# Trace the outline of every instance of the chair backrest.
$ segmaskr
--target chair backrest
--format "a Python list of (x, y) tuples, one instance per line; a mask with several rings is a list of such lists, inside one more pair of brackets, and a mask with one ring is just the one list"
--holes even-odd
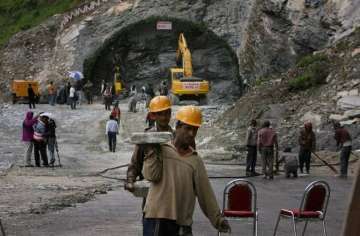
[(254, 185), (250, 182), (246, 180), (241, 179), (237, 179), (232, 181), (227, 184), (224, 190), (223, 210), (242, 211), (255, 211), (256, 207), (256, 190)]
[(300, 208), (301, 211), (320, 211), (323, 213), (323, 217), (325, 217), (326, 212), (329, 199), (330, 195), (330, 188), (328, 184), (324, 181), (314, 181), (307, 186), (304, 193)]

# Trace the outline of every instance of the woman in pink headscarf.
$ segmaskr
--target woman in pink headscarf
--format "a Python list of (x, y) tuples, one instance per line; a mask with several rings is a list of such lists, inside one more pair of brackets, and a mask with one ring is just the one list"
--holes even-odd
[(33, 166), (31, 163), (31, 156), (34, 144), (33, 141), (33, 137), (34, 131), (33, 126), (37, 121), (37, 117), (34, 117), (32, 111), (28, 111), (26, 114), (25, 120), (23, 121), (22, 140), (24, 142), (25, 146), (25, 167), (31, 167)]

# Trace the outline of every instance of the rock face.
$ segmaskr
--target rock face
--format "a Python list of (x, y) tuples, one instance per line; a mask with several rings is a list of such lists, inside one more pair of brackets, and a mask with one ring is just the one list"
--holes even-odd
[[(78, 18), (60, 32), (61, 16), (56, 16), (37, 28), (22, 32), (13, 37), (1, 52), (2, 58), (0, 69), (2, 76), (1, 89), (5, 97), (9, 97), (9, 82), (14, 79), (28, 79), (33, 78), (41, 81), (50, 80), (60, 82), (69, 70), (82, 70), (97, 83), (102, 78), (112, 79), (112, 69), (108, 65), (120, 64), (125, 82), (133, 83), (140, 79), (156, 83), (165, 76), (168, 67), (174, 65), (174, 51), (176, 47), (177, 30), (188, 29), (189, 44), (193, 52), (195, 74), (205, 77), (214, 83), (212, 87), (218, 90), (212, 96), (240, 95), (241, 80), (246, 78), (251, 83), (254, 79), (266, 77), (270, 74), (287, 70), (302, 55), (322, 48), (329, 43), (346, 35), (360, 22), (359, 9), (355, 0), (342, 1), (338, 0), (296, 0), (292, 1), (282, 0), (216, 0), (171, 1), (163, 0), (152, 1), (146, 0), (117, 1), (113, 0), (105, 3), (94, 11)], [(148, 32), (149, 28), (135, 24), (141, 22), (154, 30), (155, 27), (150, 19), (155, 16), (159, 19), (169, 19), (175, 21), (173, 35), (164, 38), (155, 32)], [(91, 65), (105, 65), (101, 68), (92, 68)], [(183, 22), (180, 26), (176, 24), (175, 19)], [(202, 26), (197, 31), (193, 25)], [(121, 37), (126, 30), (126, 37)]]
[[(288, 146), (292, 147), (296, 151), (299, 147), (297, 139), (304, 122), (311, 121), (317, 138), (317, 150), (326, 150), (335, 151), (336, 144), (334, 138), (333, 122), (338, 121), (348, 129), (352, 137), (354, 151), (360, 147), (360, 138), (359, 100), (358, 91), (360, 79), (360, 54), (353, 56), (360, 44), (360, 27), (351, 34), (332, 46), (315, 53), (318, 57), (312, 56), (313, 60), (320, 60), (320, 56), (332, 59), (327, 61), (326, 67), (330, 69), (325, 84), (315, 85), (309, 88), (298, 91), (294, 91), (289, 89), (290, 82), (302, 77), (296, 73), (305, 69), (299, 65), (280, 75), (281, 82), (276, 84), (276, 80), (265, 80), (255, 86), (237, 101), (231, 108), (226, 111), (216, 124), (228, 130), (228, 133), (234, 132), (238, 135), (237, 144), (244, 144), (245, 134), (246, 129), (251, 119), (256, 119), (261, 127), (262, 121), (269, 120), (278, 134), (280, 147), (281, 149)], [(220, 137), (212, 137), (216, 140)]]

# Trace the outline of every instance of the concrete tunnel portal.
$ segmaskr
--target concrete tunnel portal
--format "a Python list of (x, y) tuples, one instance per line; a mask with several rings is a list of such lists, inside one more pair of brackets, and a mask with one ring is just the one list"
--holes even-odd
[[(179, 34), (184, 33), (192, 55), (193, 72), (194, 76), (210, 81), (211, 88), (208, 96), (210, 100), (220, 100), (232, 97), (238, 97), (241, 93), (241, 82), (239, 76), (239, 72), (238, 59), (235, 53), (227, 43), (204, 25), (184, 20), (173, 18), (150, 17), (132, 24), (115, 33), (98, 48), (94, 54), (87, 58), (84, 62), (84, 74), (94, 85), (94, 90), (95, 94), (99, 94), (101, 81), (109, 82), (113, 81), (116, 65), (120, 70), (120, 79), (125, 88), (129, 88), (133, 85), (136, 85), (138, 89), (143, 85), (152, 84), (155, 91), (162, 80), (167, 80), (170, 76), (169, 68), (178, 66), (176, 62), (176, 52)], [(158, 21), (170, 21), (172, 24), (172, 30), (157, 30), (156, 25)]]

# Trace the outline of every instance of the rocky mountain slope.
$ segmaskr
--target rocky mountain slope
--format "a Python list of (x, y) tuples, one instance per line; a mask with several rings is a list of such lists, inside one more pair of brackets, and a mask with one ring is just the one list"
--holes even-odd
[(360, 84), (360, 27), (351, 34), (333, 45), (304, 58), (293, 68), (275, 78), (269, 78), (265, 80), (257, 80), (256, 86), (252, 88), (228, 110), (224, 114), (217, 122), (217, 124), (237, 136), (237, 143), (233, 142), (232, 145), (244, 145), (245, 131), (251, 119), (256, 119), (261, 122), (269, 120), (278, 133), (281, 147), (290, 146), (296, 150), (299, 131), (305, 121), (309, 121), (313, 123), (317, 138), (317, 150), (335, 151), (335, 142), (333, 138), (332, 121), (340, 121), (351, 133), (353, 140), (353, 149), (360, 149), (360, 98), (359, 94)]
[[(14, 79), (37, 79), (44, 85), (49, 79), (61, 83), (69, 70), (81, 70), (98, 86), (101, 79), (110, 80), (115, 65), (120, 65), (122, 77), (125, 83), (129, 84), (143, 80), (155, 83), (167, 76), (167, 68), (175, 63), (174, 53), (178, 32), (185, 31), (190, 40), (189, 44), (194, 56), (195, 74), (214, 82), (212, 97), (222, 97), (226, 95), (240, 96), (242, 87), (242, 81), (246, 80), (250, 83), (259, 78), (267, 77), (274, 73), (282, 73), (295, 64), (298, 59), (304, 55), (323, 48), (334, 40), (349, 34), (360, 21), (359, 7), (356, 0), (341, 1), (337, 0), (298, 0), (294, 1), (280, 0), (240, 0), (223, 0), (165, 1), (131, 0), (125, 1), (108, 0), (104, 1), (89, 1), (87, 8), (82, 6), (66, 14), (55, 16), (37, 27), (19, 33), (13, 37), (1, 51), (0, 75), (1, 73), (0, 87), (2, 100), (9, 98), (10, 81)], [(154, 23), (158, 20), (171, 20), (174, 26), (172, 32), (156, 32)], [(108, 66), (101, 66), (103, 62)], [(228, 91), (224, 95), (221, 91)]]

